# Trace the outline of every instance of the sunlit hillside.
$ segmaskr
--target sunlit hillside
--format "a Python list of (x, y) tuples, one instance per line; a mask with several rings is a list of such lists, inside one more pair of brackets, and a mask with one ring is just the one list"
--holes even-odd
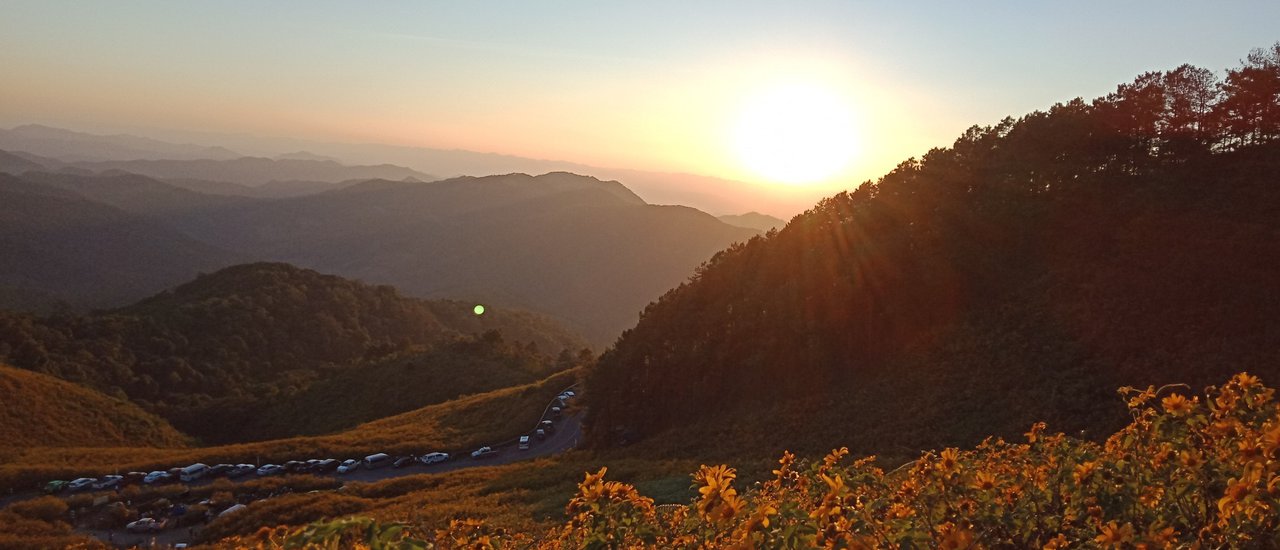
[(165, 421), (140, 409), (131, 403), (47, 375), (0, 365), (0, 447), (12, 448), (43, 447), (181, 447), (189, 444), (189, 438), (179, 433)]
[(778, 232), (726, 249), (645, 310), (639, 324), (607, 351), (589, 379), (590, 433), (596, 445), (611, 446), (651, 437), (671, 452), (695, 456), (721, 447), (818, 452), (841, 444), (865, 453), (899, 453), (935, 446), (975, 443), (988, 435), (1011, 436), (1040, 419), (1071, 433), (1106, 434), (1128, 419), (1107, 395), (1120, 385), (1182, 382), (1200, 388), (1239, 369), (1280, 377), (1275, 319), (1280, 313), (1275, 274), (1280, 271), (1280, 192), (1280, 113), (1272, 83), (1280, 79), (1280, 50), (1258, 51), (1220, 83), (1208, 71), (1189, 66), (1145, 75), (1094, 101), (1074, 100), (987, 127), (972, 127), (949, 148), (932, 150), (877, 180), (824, 200)]

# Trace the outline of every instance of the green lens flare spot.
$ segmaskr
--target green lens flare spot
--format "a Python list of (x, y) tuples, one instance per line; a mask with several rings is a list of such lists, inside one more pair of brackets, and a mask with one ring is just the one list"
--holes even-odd
[(475, 305), (473, 309), (474, 314), (476, 315), (480, 315), (484, 314), (486, 308), (482, 305)]

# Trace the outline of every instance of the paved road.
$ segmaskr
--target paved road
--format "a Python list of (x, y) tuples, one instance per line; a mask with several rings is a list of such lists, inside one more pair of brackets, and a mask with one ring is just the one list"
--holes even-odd
[[(506, 464), (560, 453), (575, 448), (581, 436), (581, 415), (567, 415), (557, 423), (557, 430), (544, 441), (532, 440), (530, 449), (521, 451), (514, 444), (500, 449), (498, 454), (481, 459), (472, 459), (468, 456), (455, 457), (448, 462), (430, 465), (419, 464), (399, 469), (389, 467), (373, 470), (361, 470), (348, 474), (321, 474), (351, 481), (372, 482), (399, 477), (423, 474), (441, 474), (460, 469)], [(81, 533), (124, 547), (136, 546), (147, 547), (153, 544), (157, 547), (163, 548), (190, 541), (192, 532), (186, 527), (180, 527), (153, 534), (131, 534), (122, 529), (113, 531), (103, 530), (76, 529)], [(249, 475), (232, 481), (240, 482), (257, 479), (257, 475)], [(212, 482), (207, 480), (191, 484), (196, 486)]]
[[(531, 439), (530, 449), (520, 451), (514, 443), (496, 447), (497, 453), (481, 459), (472, 459), (467, 451), (454, 456), (447, 462), (425, 466), (415, 461), (412, 465), (399, 469), (388, 467), (372, 470), (360, 470), (347, 474), (317, 474), (351, 481), (372, 482), (399, 477), (422, 474), (441, 474), (460, 469), (505, 464), (561, 453), (575, 447), (581, 437), (581, 415), (567, 415), (555, 423), (556, 431), (543, 440)], [(188, 528), (176, 528), (153, 534), (142, 535), (128, 533), (122, 529), (113, 531), (81, 529), (76, 531), (125, 547), (154, 545), (166, 547), (182, 542), (187, 542), (191, 537)], [(37, 491), (29, 491), (0, 497), (0, 508), (12, 503), (42, 495)], [(238, 483), (259, 478), (255, 475), (247, 475), (231, 481)], [(214, 480), (204, 480), (187, 485), (196, 486), (208, 484)], [(544, 409), (543, 417), (547, 418), (554, 401)], [(335, 457), (340, 460), (359, 457)], [(310, 457), (297, 457), (302, 460)]]

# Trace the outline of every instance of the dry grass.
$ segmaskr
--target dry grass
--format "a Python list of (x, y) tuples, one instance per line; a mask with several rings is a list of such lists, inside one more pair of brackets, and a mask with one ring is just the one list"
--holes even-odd
[(29, 488), (49, 480), (128, 471), (145, 471), (202, 462), (211, 464), (249, 462), (257, 464), (297, 459), (362, 456), (376, 452), (401, 453), (421, 453), (436, 450), (460, 450), (515, 437), (534, 424), (548, 401), (577, 378), (578, 372), (574, 370), (558, 373), (538, 382), (470, 396), (364, 424), (338, 434), (201, 448), (99, 448), (53, 447), (0, 448), (0, 488)]
[(45, 374), (0, 365), (0, 446), (28, 447), (33, 446), (65, 446), (102, 447), (126, 444), (161, 447), (181, 447), (189, 444), (189, 439), (160, 418), (146, 412), (133, 404)]

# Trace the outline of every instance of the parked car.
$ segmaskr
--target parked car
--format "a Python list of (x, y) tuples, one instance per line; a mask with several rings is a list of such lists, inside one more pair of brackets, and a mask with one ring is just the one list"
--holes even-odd
[(442, 452), (430, 452), (419, 457), (419, 461), (425, 464), (430, 464), (446, 462), (449, 458), (449, 454)]
[(67, 489), (71, 491), (79, 491), (91, 488), (91, 486), (98, 480), (95, 478), (78, 478), (67, 484)]
[(345, 474), (359, 469), (361, 463), (354, 459), (346, 459), (337, 469), (337, 474)]
[(256, 471), (256, 466), (249, 464), (238, 464), (227, 470), (227, 476), (230, 478), (237, 478)]
[(47, 482), (43, 489), (44, 493), (53, 494), (59, 493), (66, 489), (66, 487), (69, 482), (65, 480), (55, 480)]
[(141, 484), (147, 475), (147, 472), (140, 472), (135, 471), (124, 474), (121, 484), (123, 486)]
[(302, 461), (292, 460), (284, 463), (283, 468), (285, 472), (292, 473), (305, 473), (309, 468), (307, 463)]
[(205, 464), (201, 463), (196, 463), (180, 469), (179, 474), (179, 479), (185, 483), (196, 481), (203, 478), (207, 473), (210, 467)]
[(572, 390), (566, 390), (560, 395), (565, 396), (566, 396), (570, 398), (576, 397), (576, 392)]
[(484, 458), (493, 456), (497, 454), (497, 451), (488, 446), (484, 446), (476, 450), (471, 453), (471, 457), (474, 459)]
[(220, 517), (236, 513), (247, 508), (246, 504), (237, 504), (233, 505), (222, 511), (217, 514), (217, 517)]
[(320, 459), (310, 459), (305, 461), (306, 465), (305, 471), (310, 472), (316, 472), (320, 471), (316, 468), (324, 461)]
[(143, 478), (143, 483), (151, 485), (166, 483), (173, 480), (173, 476), (165, 471), (156, 470), (149, 473)]
[(547, 434), (551, 434), (555, 432), (554, 424), (552, 420), (544, 420), (540, 422), (540, 429), (544, 430)]
[(519, 437), (518, 448), (520, 450), (528, 450), (530, 447), (530, 437), (527, 435), (523, 435)]
[(540, 440), (545, 440), (547, 436), (545, 429), (541, 428), (535, 429), (535, 437)]
[(211, 466), (205, 476), (212, 478), (227, 475), (228, 473), (235, 466), (223, 463)]
[(550, 413), (553, 418), (558, 418), (562, 415), (563, 409), (559, 406), (554, 406), (550, 409)]
[(282, 466), (274, 464), (267, 464), (258, 468), (256, 472), (258, 476), (271, 476), (278, 475), (284, 472), (284, 468)]
[(412, 465), (412, 464), (416, 463), (416, 459), (411, 456), (402, 456), (395, 459), (392, 465), (392, 467), (397, 469)]
[(104, 476), (92, 485), (93, 489), (98, 490), (105, 490), (114, 489), (120, 485), (123, 478), (123, 476), (117, 475), (108, 475)]
[(167, 521), (157, 520), (149, 517), (145, 517), (126, 525), (126, 529), (130, 532), (134, 533), (157, 532), (163, 530)]
[(338, 468), (340, 463), (335, 459), (325, 459), (319, 461), (316, 465), (313, 470), (318, 473), (325, 473), (333, 471)]
[(375, 469), (390, 465), (393, 461), (391, 456), (385, 453), (377, 453), (365, 457), (364, 464), (367, 469)]

